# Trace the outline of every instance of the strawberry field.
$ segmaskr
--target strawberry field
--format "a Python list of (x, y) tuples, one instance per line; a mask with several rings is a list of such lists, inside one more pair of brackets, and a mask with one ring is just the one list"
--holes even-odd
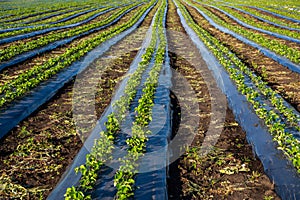
[(13, 1), (0, 1), (0, 199), (7, 199), (300, 199), (300, 7), (300, 1), (283, 1), (195, 0), (85, 1)]

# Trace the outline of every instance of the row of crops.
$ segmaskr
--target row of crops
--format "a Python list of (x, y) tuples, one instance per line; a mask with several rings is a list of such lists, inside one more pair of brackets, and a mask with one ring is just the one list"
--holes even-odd
[[(55, 1), (50, 3), (46, 1), (28, 2), (1, 2), (0, 34), (0, 137), (3, 145), (12, 143), (28, 141), (29, 146), (17, 145), (4, 152), (0, 160), (3, 170), (0, 175), (0, 198), (45, 198), (50, 194), (49, 199), (90, 199), (97, 198), (97, 192), (109, 192), (111, 198), (121, 199), (140, 198), (143, 185), (139, 185), (141, 161), (149, 151), (150, 141), (155, 141), (150, 124), (157, 123), (159, 116), (152, 111), (164, 97), (159, 95), (160, 88), (171, 80), (165, 77), (169, 64), (168, 31), (166, 24), (169, 4), (175, 5), (178, 16), (187, 36), (193, 41), (229, 102), (237, 120), (246, 131), (252, 126), (261, 127), (262, 132), (267, 131), (273, 141), (264, 141), (274, 148), (265, 154), (256, 152), (264, 165), (270, 167), (268, 174), (275, 183), (277, 192), (282, 198), (299, 197), (300, 151), (300, 22), (300, 3), (289, 1), (283, 6), (276, 1), (251, 1), (245, 2), (236, 0), (210, 1), (177, 0), (109, 1), (91, 1)], [(128, 58), (130, 63), (122, 70), (128, 71), (122, 79), (111, 80), (109, 75), (103, 79), (109, 87), (108, 91), (101, 90), (106, 97), (106, 92), (110, 93), (106, 103), (102, 99), (103, 108), (98, 115), (99, 121), (84, 128), (75, 127), (77, 122), (72, 119), (73, 134), (68, 133), (68, 145), (80, 135), (83, 142), (67, 160), (66, 166), (58, 165), (47, 172), (56, 173), (55, 181), (50, 185), (42, 185), (36, 190), (29, 190), (31, 184), (23, 178), (9, 175), (10, 166), (15, 156), (38, 158), (31, 151), (38, 151), (40, 140), (35, 144), (34, 139), (38, 133), (26, 129), (23, 125), (32, 116), (42, 112), (45, 105), (54, 102), (60, 92), (74, 83), (76, 76), (91, 71), (98, 61), (114, 48), (131, 36), (143, 38), (137, 40), (139, 52)], [(279, 175), (269, 153), (282, 160), (285, 174), (291, 176), (290, 183), (280, 183)], [(244, 112), (253, 113), (261, 125), (254, 125), (240, 118)], [(105, 171), (108, 165), (117, 161), (119, 166), (106, 178)], [(170, 139), (170, 133), (165, 131), (164, 142), (157, 139), (158, 146), (163, 147)], [(46, 172), (43, 168), (25, 167), (26, 162), (22, 161), (16, 171), (21, 168)], [(120, 145), (126, 153), (116, 159), (116, 146)], [(261, 142), (249, 139), (255, 150), (259, 151)], [(231, 95), (231, 91), (237, 91), (244, 98), (243, 102)], [(236, 104), (244, 105), (245, 111), (238, 111)], [(221, 85), (228, 78), (233, 85)], [(168, 96), (171, 89), (167, 87), (162, 91)], [(168, 99), (163, 107), (172, 108)], [(99, 91), (95, 98), (104, 98)], [(130, 133), (123, 133), (125, 124)], [(109, 180), (109, 187), (100, 181)], [(224, 77), (219, 77), (220, 71), (225, 71)], [(168, 177), (165, 166), (163, 178)], [(156, 185), (146, 190), (157, 190)], [(48, 149), (56, 151), (55, 144)], [(249, 138), (255, 133), (248, 131)], [(50, 157), (61, 156), (48, 153)], [(85, 150), (87, 141), (90, 149)], [(170, 118), (168, 111), (165, 118)], [(138, 36), (139, 28), (143, 29)], [(133, 114), (129, 119), (128, 112)], [(165, 183), (159, 187), (167, 187)], [(288, 184), (294, 185), (291, 189)]]
[[(280, 148), (288, 155), (293, 162), (294, 166), (299, 170), (299, 156), (298, 152), (299, 144), (298, 140), (290, 132), (284, 131), (288, 128), (289, 130), (295, 128), (296, 133), (300, 130), (299, 123), (299, 115), (291, 108), (286, 106), (283, 99), (279, 96), (272, 89), (268, 87), (266, 82), (263, 81), (261, 76), (257, 76), (239, 59), (227, 47), (222, 45), (218, 40), (212, 37), (204, 30), (193, 22), (190, 15), (188, 15), (186, 10), (184, 10), (183, 16), (189, 19), (188, 23), (202, 40), (214, 54), (221, 64), (223, 65), (230, 75), (231, 79), (235, 81), (238, 89), (241, 93), (247, 96), (247, 100), (252, 104), (258, 116), (264, 119), (270, 131), (281, 146)], [(292, 142), (289, 144), (286, 142)], [(286, 148), (292, 148), (290, 149), (284, 149)]]
[(155, 90), (157, 86), (159, 74), (162, 65), (164, 61), (166, 49), (166, 44), (165, 31), (163, 28), (162, 21), (165, 14), (166, 2), (162, 2), (152, 24), (152, 33), (150, 45), (147, 48), (145, 54), (142, 55), (142, 60), (138, 65), (138, 67), (128, 80), (123, 95), (115, 102), (116, 112), (109, 115), (106, 124), (106, 131), (100, 133), (101, 137), (95, 144), (91, 151), (91, 154), (88, 154), (86, 164), (79, 167), (76, 170), (81, 172), (82, 174), (80, 181), (79, 192), (73, 187), (68, 189), (66, 195), (66, 199), (87, 198), (91, 198), (82, 194), (89, 189), (92, 189), (95, 184), (97, 176), (97, 173), (103, 164), (107, 162), (107, 158), (111, 158), (114, 140), (116, 139), (116, 135), (120, 129), (120, 125), (124, 119), (125, 113), (129, 108), (131, 102), (135, 97), (137, 88), (141, 83), (143, 73), (150, 63), (153, 58), (155, 60), (154, 65), (149, 72), (149, 76), (143, 84), (143, 94), (138, 101), (138, 105), (135, 109), (136, 113), (137, 113), (131, 129), (132, 136), (125, 141), (128, 146), (128, 153), (121, 161), (122, 164), (116, 173), (114, 183), (117, 189), (117, 199), (126, 199), (133, 196), (134, 175), (135, 176), (139, 158), (143, 155), (147, 139), (147, 135), (152, 133), (144, 129), (152, 119), (151, 112), (153, 104), (154, 105), (153, 101)]

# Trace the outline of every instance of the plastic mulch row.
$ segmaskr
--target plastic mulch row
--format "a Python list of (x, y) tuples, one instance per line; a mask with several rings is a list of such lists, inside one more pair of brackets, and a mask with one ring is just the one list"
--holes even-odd
[(23, 39), (32, 37), (43, 34), (53, 31), (69, 28), (73, 28), (74, 27), (79, 26), (88, 22), (103, 14), (104, 14), (110, 11), (119, 8), (117, 7), (113, 8), (111, 8), (109, 9), (96, 14), (83, 21), (72, 24), (60, 26), (48, 28), (41, 30), (31, 32), (6, 38), (0, 40), (0, 44), (3, 44), (12, 42)]
[[(16, 65), (27, 60), (28, 59), (32, 58), (35, 56), (45, 52), (50, 51), (58, 47), (62, 46), (71, 42), (76, 39), (90, 34), (94, 32), (99, 31), (108, 27), (114, 24), (118, 21), (125, 15), (129, 12), (138, 7), (139, 5), (128, 10), (111, 22), (100, 27), (94, 28), (90, 30), (80, 34), (64, 39), (53, 42), (40, 48), (35, 49), (28, 52), (26, 52), (14, 57), (11, 59), (0, 64), (0, 71), (1, 71), (6, 68), (11, 66)], [(100, 13), (103, 14), (115, 8), (113, 8), (102, 12)]]
[(281, 56), (267, 49), (248, 39), (226, 28), (217, 24), (209, 17), (203, 12), (194, 6), (190, 5), (194, 8), (213, 26), (223, 32), (231, 35), (244, 43), (253, 47), (257, 49), (262, 53), (268, 57), (274, 60), (284, 66), (295, 72), (300, 73), (300, 66)]
[(250, 6), (248, 7), (254, 8), (260, 10), (264, 12), (266, 12), (275, 16), (288, 20), (296, 23), (300, 23), (300, 20), (292, 18), (282, 15), (272, 12), (268, 10), (264, 9), (254, 6)]
[(243, 22), (232, 15), (214, 6), (210, 6), (216, 9), (229, 17), (234, 20), (239, 24), (243, 26), (251, 29), (256, 30), (269, 35), (282, 39), (300, 44), (300, 40), (298, 39), (293, 38), (285, 35), (283, 35), (269, 31), (259, 28), (249, 25)]
[(248, 143), (253, 145), (253, 149), (263, 165), (266, 173), (275, 184), (275, 189), (281, 198), (286, 199), (300, 199), (300, 177), (290, 161), (286, 159), (282, 152), (276, 148), (276, 145), (262, 120), (258, 118), (245, 96), (239, 93), (235, 85), (230, 78), (228, 74), (206, 47), (203, 42), (199, 39), (197, 35), (187, 24), (179, 9), (176, 9), (179, 15), (183, 26), (190, 37), (199, 50), (200, 53), (215, 77), (215, 79), (223, 92), (227, 97), (229, 106), (232, 110), (236, 119), (245, 131), (246, 130)]
[(25, 96), (20, 100), (13, 103), (0, 112), (0, 139), (4, 136), (21, 121), (54, 96), (57, 92), (62, 87), (71, 80), (79, 73), (90, 65), (95, 60), (104, 53), (112, 46), (132, 32), (139, 26), (147, 15), (150, 10), (153, 6), (152, 5), (133, 26), (116, 36), (103, 43), (88, 53), (85, 57), (80, 60), (73, 63), (73, 64), (45, 82), (41, 83), (41, 85), (34, 89)]
[(278, 24), (275, 23), (265, 19), (261, 17), (255, 15), (251, 13), (238, 8), (237, 7), (229, 6), (229, 7), (237, 10), (241, 12), (249, 15), (259, 20), (267, 23), (277, 27), (287, 29), (293, 31), (300, 31), (300, 29), (288, 27), (289, 26), (285, 26)]

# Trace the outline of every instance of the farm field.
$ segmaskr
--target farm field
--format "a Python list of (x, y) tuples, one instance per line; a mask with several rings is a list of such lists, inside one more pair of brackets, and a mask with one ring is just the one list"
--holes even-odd
[(75, 1), (13, 0), (0, 2), (0, 195), (1, 199), (205, 199), (300, 199), (300, 0), (281, 1), (199, 0), (169, 0)]

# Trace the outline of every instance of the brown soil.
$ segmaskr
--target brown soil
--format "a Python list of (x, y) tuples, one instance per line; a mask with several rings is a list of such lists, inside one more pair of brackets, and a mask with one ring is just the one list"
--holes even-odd
[(0, 45), (0, 49), (4, 49), (10, 46), (15, 45), (23, 44), (31, 41), (36, 40), (40, 38), (47, 37), (49, 35), (56, 34), (67, 31), (77, 28), (82, 27), (88, 24), (96, 23), (107, 18), (115, 12), (116, 12), (121, 9), (117, 9), (112, 11), (111, 11), (102, 15), (91, 21), (80, 26), (78, 26), (74, 28), (70, 28), (54, 31), (48, 32), (50, 33), (43, 34), (33, 37), (28, 38), (26, 39), (20, 40), (13, 42), (5, 44)]
[[(279, 199), (274, 190), (274, 186), (265, 174), (261, 163), (253, 154), (251, 147), (246, 140), (246, 134), (235, 120), (231, 110), (227, 108), (223, 130), (213, 150), (207, 155), (201, 156), (200, 152), (200, 148), (210, 125), (211, 115), (211, 105), (208, 88), (203, 78), (202, 73), (198, 73), (199, 70), (194, 67), (189, 60), (183, 58), (181, 52), (185, 50), (182, 46), (188, 47), (189, 52), (193, 52), (193, 57), (199, 60), (200, 66), (207, 67), (190, 39), (176, 37), (176, 34), (168, 34), (169, 48), (173, 51), (169, 53), (171, 60), (171, 64), (172, 68), (185, 77), (197, 95), (200, 112), (200, 122), (198, 126), (198, 132), (193, 142), (184, 155), (169, 166), (170, 177), (168, 181), (168, 189), (169, 199), (264, 199), (264, 197), (273, 197), (273, 199)], [(173, 3), (169, 0), (169, 6), (167, 22), (167, 26), (168, 30), (176, 30), (182, 34), (186, 34), (181, 24)], [(175, 112), (180, 112), (178, 107)], [(173, 102), (177, 100), (173, 97)]]
[[(211, 25), (193, 8), (187, 5), (185, 5), (188, 10), (197, 24), (200, 24), (201, 26), (225, 45), (229, 47), (240, 59), (259, 75), (263, 77), (264, 81), (266, 81), (270, 87), (278, 93), (295, 107), (300, 112), (300, 75), (297, 73), (292, 71), (273, 60), (267, 57), (254, 48), (242, 42), (228, 34), (226, 34), (216, 29)], [(253, 67), (256, 65), (258, 67)]]
[[(91, 8), (91, 5), (88, 6), (80, 7), (78, 11), (77, 9), (78, 9), (79, 6), (75, 6), (71, 8), (71, 7), (67, 9), (63, 9), (68, 12), (67, 13), (60, 15), (56, 16), (46, 19), (32, 23), (30, 23), (30, 25), (33, 24), (44, 24), (52, 22), (55, 22), (62, 19), (65, 18), (64, 16), (68, 17), (70, 13), (76, 14), (80, 12), (85, 11), (84, 9), (88, 10), (88, 8)], [(71, 23), (75, 21), (76, 21), (76, 17), (74, 20), (74, 18), (69, 21), (70, 23), (71, 21)], [(80, 17), (86, 15), (90, 14), (88, 13), (89, 14), (80, 15)], [(65, 15), (68, 14), (67, 16)], [(74, 10), (75, 8), (76, 10)], [(62, 17), (63, 15), (63, 18)]]
[[(63, 10), (70, 10), (68, 9), (79, 7), (77, 6), (72, 6), (70, 7), (66, 8), (62, 8), (51, 10), (53, 9), (46, 10), (42, 11), (44, 10), (35, 11), (34, 13), (31, 13), (29, 14), (28, 10), (26, 14), (26, 12), (21, 14), (20, 16), (16, 17), (15, 18), (16, 14), (13, 14), (9, 17), (7, 17), (1, 20), (1, 22), (7, 22), (7, 20), (9, 20), (8, 23), (11, 22), (19, 23), (24, 21), (27, 20), (31, 20), (30, 18), (36, 19), (37, 17), (38, 16), (46, 14)], [(21, 17), (23, 19), (19, 20), (17, 19)], [(84, 7), (87, 8), (88, 8), (88, 6)]]
[(26, 61), (23, 63), (16, 66), (10, 67), (7, 69), (3, 70), (0, 74), (0, 83), (4, 83), (14, 79), (16, 77), (27, 70), (37, 65), (41, 65), (51, 58), (54, 58), (59, 56), (66, 52), (68, 49), (76, 47), (80, 42), (94, 37), (106, 31), (113, 29), (114, 27), (126, 22), (132, 17), (137, 10), (138, 9), (134, 9), (134, 10), (128, 13), (124, 16), (115, 24), (107, 28), (91, 34), (87, 36), (77, 39), (68, 44), (67, 44), (62, 47), (57, 48), (51, 51), (44, 53)]
[(221, 19), (229, 24), (233, 25), (236, 27), (242, 28), (246, 30), (250, 31), (254, 33), (258, 33), (263, 36), (263, 37), (267, 39), (274, 40), (281, 43), (286, 45), (294, 49), (300, 50), (300, 48), (299, 44), (289, 41), (275, 37), (269, 35), (249, 28), (244, 27), (240, 25), (234, 20), (228, 17), (224, 14), (219, 11), (218, 10), (208, 6), (203, 6), (203, 7), (211, 12), (217, 16)]
[(300, 24), (298, 23), (292, 22), (289, 20), (279, 17), (267, 12), (263, 11), (260, 10), (255, 8), (249, 7), (251, 9), (255, 10), (255, 11), (260, 13), (264, 15), (271, 16), (269, 17), (275, 18), (282, 21), (283, 22), (289, 24), (291, 24), (299, 26)]
[[(76, 132), (76, 128), (72, 114), (72, 101), (74, 81), (67, 85), (51, 100), (29, 117), (23, 121), (14, 129), (1, 141), (0, 150), (0, 166), (1, 170), (0, 181), (0, 199), (7, 199), (14, 198), (33, 199), (46, 198), (49, 193), (55, 186), (60, 179), (61, 175), (72, 161), (74, 157), (82, 146), (82, 142)], [(108, 105), (112, 97), (114, 89), (117, 84), (128, 69), (137, 52), (141, 45), (148, 27), (150, 26), (151, 20), (157, 7), (154, 8), (146, 18), (140, 28), (113, 47), (110, 50), (94, 63), (94, 66), (101, 68), (101, 74), (97, 74), (102, 78), (97, 79), (96, 108), (96, 114), (98, 118)], [(93, 77), (98, 75), (88, 76), (94, 72), (89, 69), (82, 73), (91, 78), (91, 82), (95, 83)], [(111, 58), (118, 55), (123, 55), (119, 57)]]
[(274, 27), (275, 28), (279, 30), (287, 30), (289, 31), (297, 34), (298, 32), (299, 31), (288, 30), (290, 29), (281, 28), (265, 22), (255, 18), (255, 17), (252, 16), (248, 14), (242, 12), (236, 9), (232, 8), (229, 8), (232, 10), (244, 17), (252, 20), (256, 22), (256, 23), (260, 23), (261, 25)]

